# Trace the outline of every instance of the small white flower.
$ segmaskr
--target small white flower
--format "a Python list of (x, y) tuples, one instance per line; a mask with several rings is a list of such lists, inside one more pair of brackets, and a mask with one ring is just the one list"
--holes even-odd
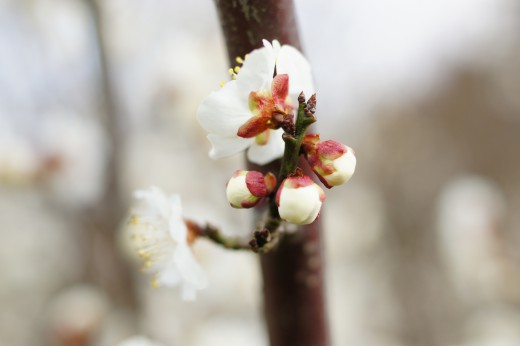
[(43, 157), (43, 182), (54, 197), (68, 207), (81, 207), (97, 203), (101, 197), (104, 190), (106, 154), (108, 147), (104, 131), (100, 123), (96, 121), (94, 117), (82, 116), (66, 109), (56, 109), (42, 115), (43, 122), (39, 132), (39, 149)]
[(296, 177), (289, 177), (284, 180), (277, 191), (276, 201), (281, 219), (294, 224), (304, 225), (312, 223), (319, 215), (320, 210), (325, 197), (324, 191), (307, 176), (300, 176)]
[(164, 346), (162, 345), (164, 344), (153, 341), (146, 337), (144, 336), (139, 335), (132, 337), (121, 342), (116, 346)]
[[(208, 138), (213, 146), (210, 152), (210, 158), (217, 159), (233, 155), (248, 148), (248, 159), (252, 162), (263, 165), (282, 156), (284, 148), (284, 143), (281, 137), (282, 130), (273, 129), (269, 120), (273, 106), (277, 107), (282, 113), (292, 111), (292, 107), (297, 104), (297, 97), (300, 92), (310, 95), (314, 92), (309, 63), (301, 53), (293, 47), (288, 45), (280, 46), (279, 42), (275, 40), (272, 44), (264, 40), (264, 47), (251, 52), (245, 60), (235, 80), (229, 81), (220, 90), (212, 92), (200, 105), (197, 114), (200, 123), (209, 133)], [(257, 128), (253, 131), (242, 128), (248, 123), (254, 127), (261, 124), (261, 129)], [(239, 130), (243, 131), (242, 136), (238, 135)], [(260, 120), (252, 123), (255, 118)], [(278, 78), (274, 77), (275, 71)]]
[(152, 187), (146, 190), (135, 191), (135, 197), (143, 201), (141, 208), (132, 213), (129, 225), (132, 235), (132, 240), (139, 255), (144, 261), (145, 270), (154, 273), (153, 286), (180, 286), (183, 300), (192, 300), (196, 299), (196, 291), (203, 289), (207, 286), (207, 277), (193, 255), (188, 239), (188, 229), (183, 218), (180, 197), (176, 195), (168, 196), (156, 187)]

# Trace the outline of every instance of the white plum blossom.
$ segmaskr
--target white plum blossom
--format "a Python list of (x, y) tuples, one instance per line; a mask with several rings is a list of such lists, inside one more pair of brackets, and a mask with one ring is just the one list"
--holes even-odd
[(281, 46), (279, 42), (275, 40), (271, 43), (263, 40), (264, 47), (255, 50), (248, 54), (237, 74), (235, 79), (228, 82), (219, 90), (213, 92), (207, 96), (198, 108), (197, 115), (200, 125), (209, 132), (208, 138), (212, 145), (210, 157), (214, 159), (224, 158), (248, 149), (248, 159), (252, 162), (263, 165), (282, 156), (284, 148), (284, 143), (281, 136), (282, 131), (273, 119), (274, 115), (290, 115), (297, 104), (297, 97), (302, 90), (307, 96), (314, 92), (310, 66), (308, 62), (302, 54), (292, 46), (286, 45)]
[(53, 197), (64, 205), (78, 208), (92, 205), (98, 202), (104, 192), (104, 186), (106, 155), (108, 151), (108, 144), (104, 130), (99, 122), (93, 116), (82, 116), (68, 109), (54, 109), (42, 115), (42, 122), (38, 136), (40, 153), (42, 157), (42, 181)]
[(195, 300), (197, 290), (204, 289), (207, 285), (206, 275), (195, 258), (190, 246), (190, 236), (188, 228), (183, 218), (180, 196), (176, 195), (168, 196), (155, 186), (145, 190), (135, 191), (135, 197), (143, 202), (140, 208), (133, 211), (130, 218), (129, 226), (131, 233), (131, 239), (139, 255), (144, 261), (145, 270), (154, 273), (152, 284), (156, 286), (180, 286), (182, 298), (186, 300)]
[(137, 335), (123, 341), (118, 344), (117, 346), (164, 346), (162, 345), (164, 344), (153, 341), (150, 339), (146, 337), (141, 335)]

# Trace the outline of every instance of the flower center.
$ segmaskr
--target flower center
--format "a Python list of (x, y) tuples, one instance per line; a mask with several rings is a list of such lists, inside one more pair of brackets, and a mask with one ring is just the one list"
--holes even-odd
[(166, 232), (162, 231), (165, 225), (160, 225), (157, 221), (143, 217), (139, 217), (136, 215), (132, 215), (130, 222), (132, 229), (131, 239), (133, 244), (144, 264), (144, 269), (150, 268), (163, 262), (169, 258), (175, 246), (175, 244)]
[(253, 116), (244, 124), (238, 130), (237, 135), (244, 138), (255, 138), (256, 143), (260, 145), (265, 145), (269, 139), (269, 129), (279, 129), (282, 123), (288, 116), (292, 116), (293, 106), (288, 95), (288, 75), (276, 75), (272, 82), (271, 90), (252, 91), (249, 96), (249, 108)]

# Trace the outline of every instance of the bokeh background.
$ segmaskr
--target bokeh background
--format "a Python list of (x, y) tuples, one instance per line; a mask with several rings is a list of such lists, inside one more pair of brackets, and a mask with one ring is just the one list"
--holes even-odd
[[(58, 345), (62, 346), (113, 345), (132, 335), (143, 334), (166, 345), (251, 346), (267, 345), (261, 310), (261, 279), (256, 255), (225, 251), (203, 240), (194, 249), (210, 278), (210, 287), (193, 303), (183, 303), (175, 289), (152, 289), (128, 250), (128, 245), (120, 234), (134, 189), (155, 185), (182, 196), (187, 217), (221, 226), (229, 234), (247, 236), (251, 213), (229, 208), (223, 192), (226, 180), (242, 163), (241, 156), (215, 162), (207, 158), (209, 144), (195, 118), (195, 109), (204, 96), (228, 78), (224, 47), (214, 8), (210, 0), (179, 1), (175, 0), (0, 0), (0, 345), (19, 346)], [(393, 346), (520, 346), (520, 74), (520, 2), (513, 0), (470, 0), (296, 1), (303, 43), (315, 75), (318, 99), (319, 130), (324, 138), (337, 139), (356, 149), (358, 164), (356, 175), (346, 186), (329, 191), (325, 215), (328, 306), (334, 345)]]

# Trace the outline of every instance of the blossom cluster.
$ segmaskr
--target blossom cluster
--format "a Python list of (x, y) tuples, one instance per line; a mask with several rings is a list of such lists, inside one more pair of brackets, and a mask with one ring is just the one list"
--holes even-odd
[[(209, 132), (208, 138), (212, 145), (210, 156), (215, 159), (229, 156), (247, 149), (248, 159), (254, 163), (263, 165), (281, 157), (288, 152), (287, 140), (299, 142), (298, 148), (290, 147), (298, 152), (294, 161), (302, 153), (312, 170), (327, 188), (340, 185), (349, 180), (355, 171), (356, 160), (353, 149), (335, 140), (320, 141), (319, 134), (305, 134), (308, 125), (303, 118), (307, 117), (314, 122), (315, 96), (305, 103), (304, 95), (314, 93), (310, 65), (300, 52), (293, 47), (286, 45), (281, 46), (276, 40), (271, 43), (264, 40), (264, 47), (253, 51), (245, 59), (237, 58), (237, 62), (242, 63), (242, 67), (232, 69), (233, 80), (224, 84), (220, 90), (213, 92), (203, 101), (198, 110), (199, 123)], [(280, 218), (293, 224), (310, 224), (317, 218), (325, 195), (322, 189), (309, 177), (296, 170), (296, 165), (293, 170), (280, 177), (282, 181), (277, 186), (275, 175), (271, 172), (264, 176), (261, 172), (237, 170), (227, 184), (226, 195), (231, 206), (235, 208), (250, 208), (256, 206), (268, 197), (275, 200)]]
[[(324, 190), (300, 167), (303, 161), (327, 189), (347, 182), (354, 173), (356, 161), (353, 149), (339, 142), (332, 140), (321, 141), (319, 134), (307, 134), (308, 127), (316, 121), (316, 102), (309, 63), (296, 48), (281, 44), (276, 40), (271, 43), (263, 40), (264, 46), (253, 51), (244, 58), (237, 58), (237, 63), (242, 64), (229, 71), (233, 78), (205, 98), (199, 107), (197, 114), (200, 124), (209, 132), (208, 138), (212, 145), (209, 155), (214, 159), (223, 158), (247, 150), (247, 159), (255, 164), (265, 165), (282, 157), (280, 173), (237, 170), (227, 183), (226, 196), (231, 206), (239, 209), (256, 207), (265, 201), (271, 204), (265, 226), (254, 232), (252, 241), (245, 245), (222, 235), (218, 230), (209, 225), (202, 227), (183, 218), (179, 195), (168, 196), (156, 187), (136, 192), (135, 197), (141, 201), (141, 208), (135, 208), (132, 212), (128, 224), (133, 245), (144, 264), (144, 269), (154, 274), (153, 285), (180, 286), (184, 300), (194, 299), (197, 291), (207, 286), (206, 276), (194, 256), (191, 245), (198, 237), (206, 237), (227, 248), (236, 249), (248, 248), (257, 251), (271, 241), (282, 221), (300, 225), (310, 224), (318, 218), (325, 196)], [(304, 94), (313, 95), (306, 100)]]

